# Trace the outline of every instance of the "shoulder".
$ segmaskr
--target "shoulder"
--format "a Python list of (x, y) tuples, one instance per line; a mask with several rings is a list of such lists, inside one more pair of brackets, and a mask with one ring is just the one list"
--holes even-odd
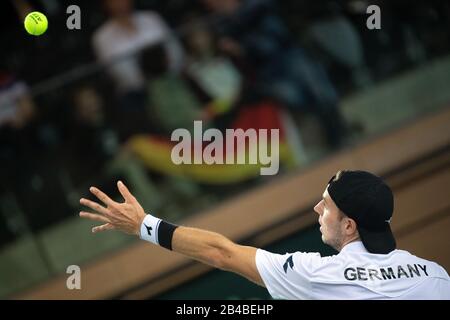
[(402, 250), (398, 249), (394, 251), (394, 256), (400, 260), (402, 260), (408, 262), (420, 264), (427, 268), (430, 273), (436, 276), (449, 279), (449, 276), (445, 268), (438, 264), (437, 262), (430, 260), (417, 256), (405, 250)]
[(258, 249), (256, 257), (257, 261), (262, 264), (270, 264), (282, 267), (285, 273), (289, 269), (303, 272), (307, 270), (312, 271), (322, 267), (327, 264), (333, 262), (335, 256), (327, 257), (323, 257), (317, 252), (298, 252), (281, 254), (273, 253), (266, 251), (262, 249)]
[(312, 285), (318, 278), (323, 278), (323, 276), (317, 276), (317, 274), (327, 273), (329, 262), (334, 258), (330, 257), (321, 257), (320, 253), (299, 252), (280, 254), (272, 253), (258, 248), (256, 255), (256, 263), (258, 271), (267, 289), (274, 298), (289, 299), (312, 299), (314, 296)]
[(320, 253), (316, 252), (295, 252), (293, 255), (293, 259), (304, 267), (313, 270), (323, 267), (331, 263), (335, 262), (336, 258), (336, 256), (330, 256), (322, 257)]

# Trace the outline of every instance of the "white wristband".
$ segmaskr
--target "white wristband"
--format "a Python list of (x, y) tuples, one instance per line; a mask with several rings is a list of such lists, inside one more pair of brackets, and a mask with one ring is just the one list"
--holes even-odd
[(140, 230), (140, 238), (143, 240), (159, 245), (158, 238), (158, 227), (162, 220), (153, 216), (149, 214), (147, 214), (144, 219), (141, 225)]

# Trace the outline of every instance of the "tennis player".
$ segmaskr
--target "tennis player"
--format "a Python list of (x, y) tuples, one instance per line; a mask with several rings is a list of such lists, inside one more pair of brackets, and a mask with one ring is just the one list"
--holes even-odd
[(380, 178), (370, 173), (362, 171), (340, 171), (330, 179), (320, 201), (314, 208), (317, 215), (323, 242), (340, 252), (333, 256), (321, 257), (319, 253), (296, 252), (282, 255), (251, 247), (237, 244), (220, 234), (205, 230), (175, 225), (147, 213), (122, 182), (118, 181), (118, 188), (124, 199), (123, 204), (115, 201), (96, 187), (89, 189), (104, 205), (82, 198), (79, 203), (92, 209), (96, 213), (80, 212), (80, 216), (103, 223), (91, 229), (94, 233), (113, 229), (137, 236), (144, 240), (220, 269), (236, 273), (266, 288), (273, 298), (280, 299), (450, 299), (450, 280), (446, 271), (436, 263), (417, 257), (406, 251), (396, 249), (396, 243), (390, 225), (393, 209), (393, 194), (388, 185)]

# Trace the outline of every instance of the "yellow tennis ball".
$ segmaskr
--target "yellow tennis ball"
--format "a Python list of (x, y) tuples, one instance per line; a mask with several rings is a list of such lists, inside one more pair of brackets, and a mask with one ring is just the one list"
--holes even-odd
[(31, 35), (38, 36), (44, 34), (47, 29), (48, 25), (48, 21), (45, 15), (40, 12), (36, 11), (29, 13), (26, 17), (24, 21), (24, 26), (27, 32)]

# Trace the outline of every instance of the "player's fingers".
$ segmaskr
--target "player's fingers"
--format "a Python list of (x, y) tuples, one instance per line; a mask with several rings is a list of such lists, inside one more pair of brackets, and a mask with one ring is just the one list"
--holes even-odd
[(95, 187), (92, 187), (89, 189), (92, 194), (93, 194), (106, 205), (114, 207), (119, 204), (114, 201), (112, 199), (99, 189)]
[(123, 197), (127, 202), (132, 202), (136, 201), (135, 197), (134, 197), (122, 181), (118, 181), (117, 185), (119, 190), (119, 191)]
[(113, 224), (107, 223), (99, 226), (97, 226), (92, 228), (92, 233), (96, 233), (109, 230), (113, 230), (114, 228)]
[(83, 211), (82, 210), (79, 214), (80, 217), (89, 219), (91, 220), (100, 222), (105, 223), (110, 223), (110, 220), (104, 216), (97, 214), (87, 212)]
[(87, 207), (88, 207), (93, 210), (106, 216), (108, 216), (109, 213), (107, 208), (104, 207), (98, 203), (84, 198), (81, 198), (79, 203)]

